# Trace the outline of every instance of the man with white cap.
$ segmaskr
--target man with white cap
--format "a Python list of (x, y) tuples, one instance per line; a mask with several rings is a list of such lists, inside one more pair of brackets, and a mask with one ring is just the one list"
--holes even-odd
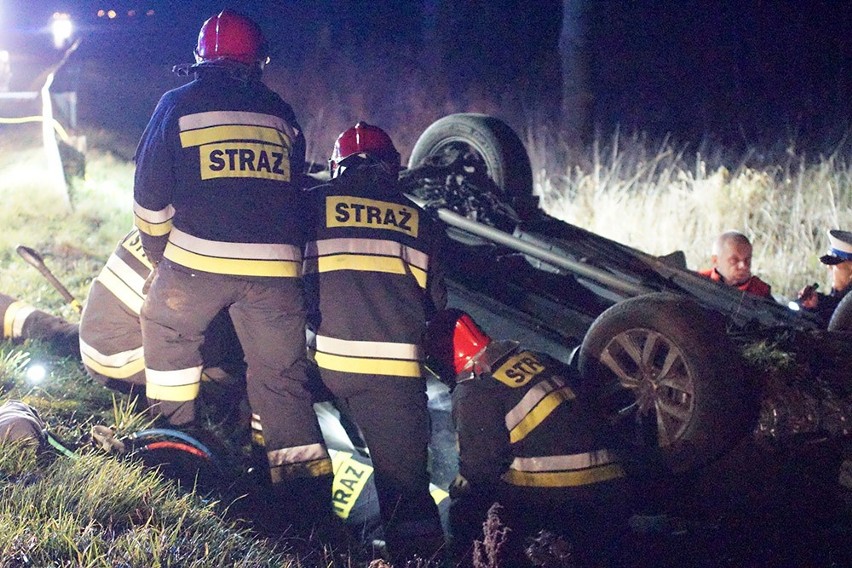
[(827, 294), (817, 293), (815, 285), (805, 287), (798, 293), (798, 301), (802, 308), (812, 312), (819, 316), (824, 326), (827, 326), (836, 307), (851, 288), (852, 280), (852, 232), (834, 229), (828, 231), (830, 247), (828, 253), (820, 257), (820, 262), (828, 266), (831, 273), (831, 291)]

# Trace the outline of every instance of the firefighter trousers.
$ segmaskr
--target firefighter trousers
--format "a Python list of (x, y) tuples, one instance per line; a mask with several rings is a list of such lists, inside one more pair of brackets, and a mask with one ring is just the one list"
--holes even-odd
[(429, 560), (442, 552), (443, 536), (438, 509), (429, 491), (428, 456), (427, 448), (431, 432), (428, 413), (425, 379), (344, 373), (320, 368), (323, 382), (335, 396), (345, 402), (354, 420), (362, 432), (373, 462), (375, 483), (388, 551), (394, 561), (401, 563), (416, 556)]
[(62, 356), (79, 357), (78, 325), (68, 322), (62, 318), (47, 313), (5, 294), (0, 294), (0, 319), (3, 325), (1, 339), (5, 340), (20, 341), (31, 339), (46, 342), (56, 354)]
[[(205, 331), (219, 311), (227, 307), (244, 352), (247, 368), (246, 384), (251, 411), (262, 419), (267, 455), (278, 452), (283, 455), (278, 464), (295, 477), (301, 476), (295, 469), (317, 459), (328, 461), (307, 384), (305, 341), (305, 315), (302, 283), (299, 278), (251, 279), (191, 271), (165, 260), (160, 265), (141, 312), (144, 353), (146, 362), (146, 387), (149, 401), (157, 407), (153, 410), (177, 426), (195, 420), (195, 403), (201, 378), (202, 359), (201, 350)], [(323, 474), (315, 469), (305, 475)]]

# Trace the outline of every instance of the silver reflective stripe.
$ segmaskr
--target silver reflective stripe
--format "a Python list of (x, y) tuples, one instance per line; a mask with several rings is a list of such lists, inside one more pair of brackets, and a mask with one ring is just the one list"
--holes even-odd
[(108, 269), (113, 273), (134, 292), (143, 297), (142, 290), (144, 285), (145, 279), (121, 258), (115, 255), (110, 255), (104, 269)]
[(251, 416), (251, 429), (257, 431), (262, 432), (262, 425), (260, 417), (258, 414), (252, 413)]
[(559, 388), (563, 387), (565, 383), (562, 379), (554, 377), (540, 382), (531, 388), (527, 392), (514, 408), (507, 413), (506, 418), (506, 427), (510, 431), (516, 427), (529, 413), (538, 404), (549, 394)]
[(528, 472), (567, 471), (585, 469), (596, 466), (601, 466), (619, 462), (617, 458), (607, 450), (598, 450), (596, 451), (569, 455), (534, 457), (515, 457), (510, 467), (514, 470)]
[(345, 340), (321, 335), (316, 335), (315, 340), (316, 349), (320, 352), (344, 356), (397, 359), (406, 360), (420, 360), (420, 347), (415, 344), (401, 343)]
[(200, 383), (201, 379), (202, 366), (198, 366), (179, 370), (165, 371), (159, 371), (146, 368), (145, 372), (146, 382), (154, 385), (166, 387), (189, 385), (195, 383)]
[[(36, 309), (32, 306), (27, 305), (17, 309), (13, 315), (13, 319), (11, 327), (11, 338), (15, 339), (21, 337), (23, 332), (23, 328), (28, 318)], [(11, 309), (14, 304), (12, 304)]]
[(428, 270), (429, 256), (425, 253), (392, 240), (348, 238), (334, 238), (308, 242), (306, 246), (306, 257), (319, 257), (337, 254), (363, 254), (389, 256), (403, 259), (409, 264), (424, 270)]
[(174, 217), (174, 208), (170, 205), (163, 209), (156, 211), (144, 208), (134, 201), (133, 210), (136, 216), (149, 223), (156, 224), (165, 223)]
[(210, 257), (234, 258), (256, 260), (281, 260), (301, 262), (301, 252), (298, 246), (286, 244), (248, 243), (236, 243), (208, 240), (196, 237), (173, 228), (168, 238), (171, 243), (185, 250)]
[(179, 118), (179, 126), (181, 131), (218, 126), (233, 125), (252, 125), (270, 127), (286, 133), (290, 139), (295, 138), (298, 133), (286, 120), (278, 116), (260, 113), (241, 111), (207, 111), (183, 116)]
[(134, 349), (110, 355), (102, 354), (96, 349), (80, 339), (79, 341), (81, 353), (92, 360), (99, 364), (107, 367), (118, 368), (125, 366), (129, 363), (143, 358), (143, 350), (142, 345)]
[(328, 453), (321, 443), (312, 444), (280, 449), (267, 452), (268, 460), (271, 467), (293, 464), (308, 462), (321, 459), (328, 459)]

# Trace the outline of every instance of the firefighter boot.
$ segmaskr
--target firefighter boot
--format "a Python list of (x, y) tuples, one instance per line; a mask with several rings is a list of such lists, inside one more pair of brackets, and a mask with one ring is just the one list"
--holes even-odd
[(343, 553), (350, 549), (350, 538), (342, 520), (334, 514), (331, 500), (333, 476), (329, 475), (315, 477), (296, 478), (276, 483), (273, 487), (273, 491), (276, 511), (276, 522), (285, 534), (306, 540), (316, 546)]

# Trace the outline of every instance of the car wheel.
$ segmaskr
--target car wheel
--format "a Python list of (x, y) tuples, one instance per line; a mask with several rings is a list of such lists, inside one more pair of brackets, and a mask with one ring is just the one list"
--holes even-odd
[(744, 381), (736, 350), (713, 315), (688, 298), (663, 293), (635, 297), (618, 303), (601, 314), (589, 329), (580, 348), (579, 361), (583, 391), (613, 427), (620, 440), (644, 459), (659, 462), (663, 470), (672, 473), (683, 473), (710, 462), (742, 436), (756, 415), (755, 397)]
[(502, 192), (500, 196), (517, 210), (523, 217), (532, 200), (533, 185), (531, 165), (525, 148), (519, 137), (505, 122), (488, 115), (472, 113), (458, 113), (441, 118), (429, 126), (419, 137), (412, 150), (408, 165), (409, 169), (421, 165), (428, 157), (437, 160), (438, 164), (449, 164), (461, 156), (466, 155), (483, 164), (489, 176)]
[(829, 331), (849, 332), (852, 331), (852, 294), (846, 294), (837, 305), (832, 314), (827, 327)]

